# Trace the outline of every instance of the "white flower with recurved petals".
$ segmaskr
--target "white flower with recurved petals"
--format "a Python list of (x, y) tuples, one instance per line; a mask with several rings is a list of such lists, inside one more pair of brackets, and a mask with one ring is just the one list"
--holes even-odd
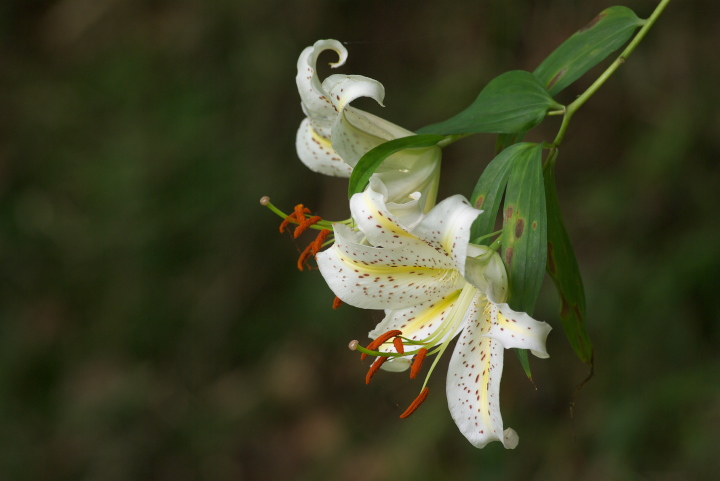
[[(296, 81), (306, 117), (302, 122), (296, 136), (296, 145), (298, 156), (311, 170), (328, 175), (348, 178), (360, 158), (373, 148), (390, 140), (415, 135), (414, 133), (376, 116), (350, 106), (351, 102), (360, 97), (370, 97), (382, 105), (385, 92), (382, 84), (370, 78), (354, 75), (331, 75), (321, 83), (316, 74), (317, 57), (325, 50), (334, 50), (339, 57), (338, 62), (329, 64), (334, 68), (344, 64), (348, 55), (345, 47), (336, 40), (321, 40), (303, 51), (298, 60)], [(391, 202), (407, 202), (413, 192), (422, 192), (421, 204), (426, 211), (434, 205), (439, 180), (441, 153), (440, 146), (404, 150), (388, 157), (373, 175), (385, 183)]]
[[(367, 381), (380, 368), (391, 371), (402, 371), (412, 366), (411, 377), (415, 377), (425, 356), (437, 354), (428, 376), (452, 339), (458, 335), (458, 341), (451, 359), (446, 386), (449, 407), (453, 418), (461, 431), (475, 447), (482, 447), (492, 441), (500, 441), (507, 449), (517, 446), (517, 434), (511, 429), (504, 430), (499, 405), (499, 388), (502, 371), (504, 348), (524, 348), (541, 358), (548, 357), (544, 343), (551, 327), (523, 313), (513, 311), (506, 303), (508, 285), (505, 270), (499, 255), (488, 247), (469, 244), (470, 227), (481, 211), (475, 209), (461, 196), (452, 196), (437, 205), (425, 216), (416, 196), (414, 200), (403, 204), (389, 203), (387, 190), (379, 179), (371, 179), (369, 189), (351, 198), (351, 211), (358, 228), (335, 224), (335, 245), (317, 255), (318, 266), (329, 286), (342, 301), (360, 308), (385, 310), (386, 316), (369, 336), (376, 340), (367, 347), (379, 355), (371, 370)], [(420, 396), (401, 417), (409, 415), (427, 395), (428, 391), (424, 385)]]

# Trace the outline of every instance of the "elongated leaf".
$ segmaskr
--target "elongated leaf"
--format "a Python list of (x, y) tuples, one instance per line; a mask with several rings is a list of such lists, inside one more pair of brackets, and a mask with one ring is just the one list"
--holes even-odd
[(355, 194), (363, 191), (368, 184), (370, 178), (380, 165), (391, 155), (400, 151), (415, 148), (425, 148), (434, 146), (446, 137), (439, 135), (413, 135), (406, 137), (392, 140), (379, 145), (368, 152), (359, 160), (351, 175), (349, 185), (349, 197)]
[(514, 133), (528, 130), (541, 122), (549, 108), (563, 108), (554, 101), (541, 81), (531, 73), (520, 70), (507, 72), (493, 79), (480, 93), (472, 105), (455, 116), (443, 122), (424, 127), (417, 132), (424, 134), (439, 134), (444, 135), (474, 133)]
[[(488, 165), (478, 180), (471, 198), (471, 202), (473, 206), (484, 211), (473, 224), (471, 234), (471, 239), (475, 239), (493, 232), (497, 216), (512, 167), (516, 161), (528, 153), (532, 155), (537, 144), (529, 143), (522, 143), (510, 146), (495, 157)], [(491, 242), (491, 239), (485, 239), (481, 243), (487, 245)]]
[(565, 228), (559, 203), (554, 174), (554, 160), (546, 164), (544, 172), (548, 222), (548, 256), (547, 271), (554, 283), (559, 295), (561, 304), (560, 317), (565, 332), (573, 348), (581, 360), (587, 364), (592, 365), (593, 357), (593, 346), (586, 328), (586, 310), (584, 289), (577, 261), (567, 232)]
[(621, 6), (616, 6), (607, 9), (602, 12), (586, 26), (573, 35), (548, 56), (534, 72), (553, 96), (568, 86), (628, 41), (638, 27), (644, 23), (631, 9)]
[(495, 155), (497, 155), (504, 150), (512, 145), (523, 141), (525, 136), (527, 132), (522, 130), (521, 132), (509, 134), (498, 134), (496, 141)]
[(542, 168), (542, 146), (533, 145), (523, 150), (523, 154), (513, 164), (508, 181), (504, 207), (504, 221), (502, 237), (502, 258), (506, 265), (509, 280), (510, 294), (508, 302), (511, 308), (531, 315), (544, 277), (547, 258), (547, 221), (545, 193)]

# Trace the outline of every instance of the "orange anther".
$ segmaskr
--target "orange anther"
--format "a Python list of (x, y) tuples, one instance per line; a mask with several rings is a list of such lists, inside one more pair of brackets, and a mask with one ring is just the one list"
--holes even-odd
[[(371, 350), (376, 350), (378, 347), (389, 339), (398, 336), (402, 334), (402, 332), (398, 330), (392, 330), (385, 333), (378, 337), (368, 345), (366, 349)], [(368, 356), (364, 352), (361, 356), (361, 360), (363, 360)]]
[(421, 348), (418, 352), (412, 364), (411, 369), (410, 378), (414, 380), (417, 376), (421, 368), (428, 351), (426, 348)]
[(303, 204), (299, 204), (295, 206), (295, 218), (297, 221), (301, 223), (306, 220), (305, 212), (306, 213), (310, 213), (310, 209), (306, 208)]
[(314, 216), (310, 218), (303, 220), (298, 226), (295, 230), (293, 236), (297, 238), (304, 232), (313, 225), (322, 220), (321, 216)]
[(312, 254), (312, 250), (313, 244), (309, 244), (301, 254), (298, 260), (298, 262), (297, 266), (300, 271), (304, 271), (304, 265), (306, 264), (307, 260)]
[(333, 302), (333, 309), (338, 309), (343, 303), (343, 302), (340, 298), (336, 296)]
[(290, 223), (295, 222), (295, 213), (292, 213), (285, 218), (279, 227), (280, 233), (284, 233), (286, 228)]
[(369, 384), (372, 378), (377, 372), (380, 368), (384, 362), (388, 360), (388, 357), (378, 357), (374, 363), (371, 366), (366, 376), (366, 384)]
[(398, 337), (393, 338), (393, 343), (396, 350), (399, 354), (404, 354), (404, 349), (403, 342), (402, 338)]
[(332, 231), (328, 229), (321, 230), (316, 239), (312, 244), (312, 251), (313, 255), (317, 254), (322, 248), (323, 243), (324, 243), (329, 235)]
[(401, 419), (407, 418), (409, 416), (416, 410), (417, 410), (427, 397), (429, 393), (429, 388), (425, 387), (418, 397), (416, 398), (403, 414), (399, 415)]

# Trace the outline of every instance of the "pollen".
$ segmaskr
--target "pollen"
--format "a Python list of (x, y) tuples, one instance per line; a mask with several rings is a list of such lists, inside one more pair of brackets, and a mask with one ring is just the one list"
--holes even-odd
[(301, 254), (298, 260), (297, 266), (300, 271), (304, 271), (304, 267), (307, 262), (308, 258), (313, 254), (312, 250), (313, 246), (313, 244), (309, 244)]
[(369, 384), (373, 376), (377, 373), (380, 368), (388, 359), (388, 357), (378, 357), (374, 363), (371, 366), (366, 376), (366, 384)]
[(415, 379), (419, 373), (421, 369), (424, 360), (427, 354), (428, 350), (425, 348), (421, 348), (418, 352), (412, 364), (411, 369), (410, 378)]
[(296, 239), (309, 228), (313, 225), (321, 221), (323, 219), (319, 216), (313, 216), (313, 217), (302, 220), (295, 230), (293, 235)]
[(333, 302), (333, 309), (338, 309), (343, 303), (343, 302), (340, 298), (336, 296)]
[(404, 354), (404, 348), (402, 338), (398, 337), (393, 338), (393, 343), (396, 350), (399, 354)]
[(414, 400), (404, 413), (400, 415), (400, 418), (403, 419), (408, 417), (417, 410), (427, 397), (429, 393), (429, 388), (425, 387), (418, 397)]

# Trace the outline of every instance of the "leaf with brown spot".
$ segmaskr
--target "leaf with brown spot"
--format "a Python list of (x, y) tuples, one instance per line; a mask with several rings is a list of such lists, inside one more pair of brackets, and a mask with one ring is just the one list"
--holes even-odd
[[(509, 147), (496, 156), (488, 165), (478, 180), (471, 198), (471, 203), (477, 206), (480, 201), (484, 212), (473, 223), (471, 234), (471, 239), (475, 240), (495, 230), (496, 221), (510, 173), (514, 163), (523, 156), (528, 155), (528, 151), (533, 149), (538, 145), (533, 143), (519, 143)], [(482, 240), (482, 244), (488, 245), (492, 239)], [(507, 212), (502, 212), (504, 217)]]
[(588, 365), (592, 365), (593, 355), (593, 346), (585, 325), (586, 310), (584, 289), (577, 261), (567, 232), (565, 228), (559, 203), (554, 175), (555, 159), (550, 159), (546, 164), (544, 170), (546, 200), (547, 204), (548, 256), (547, 270), (558, 292), (560, 300), (560, 319), (567, 337), (579, 358)]
[[(508, 181), (505, 197), (505, 211), (503, 229), (501, 238), (509, 283), (509, 305), (514, 310), (527, 313), (531, 315), (544, 277), (547, 257), (546, 206), (542, 170), (542, 146), (535, 144), (524, 150), (513, 165)], [(524, 230), (527, 222), (537, 223), (537, 230)]]
[(621, 6), (615, 6), (605, 10), (593, 19), (590, 23), (570, 37), (556, 49), (535, 69), (534, 73), (547, 87), (550, 94), (554, 96), (571, 84), (627, 42), (632, 36), (636, 29), (643, 24), (643, 20), (639, 19), (631, 9)]

